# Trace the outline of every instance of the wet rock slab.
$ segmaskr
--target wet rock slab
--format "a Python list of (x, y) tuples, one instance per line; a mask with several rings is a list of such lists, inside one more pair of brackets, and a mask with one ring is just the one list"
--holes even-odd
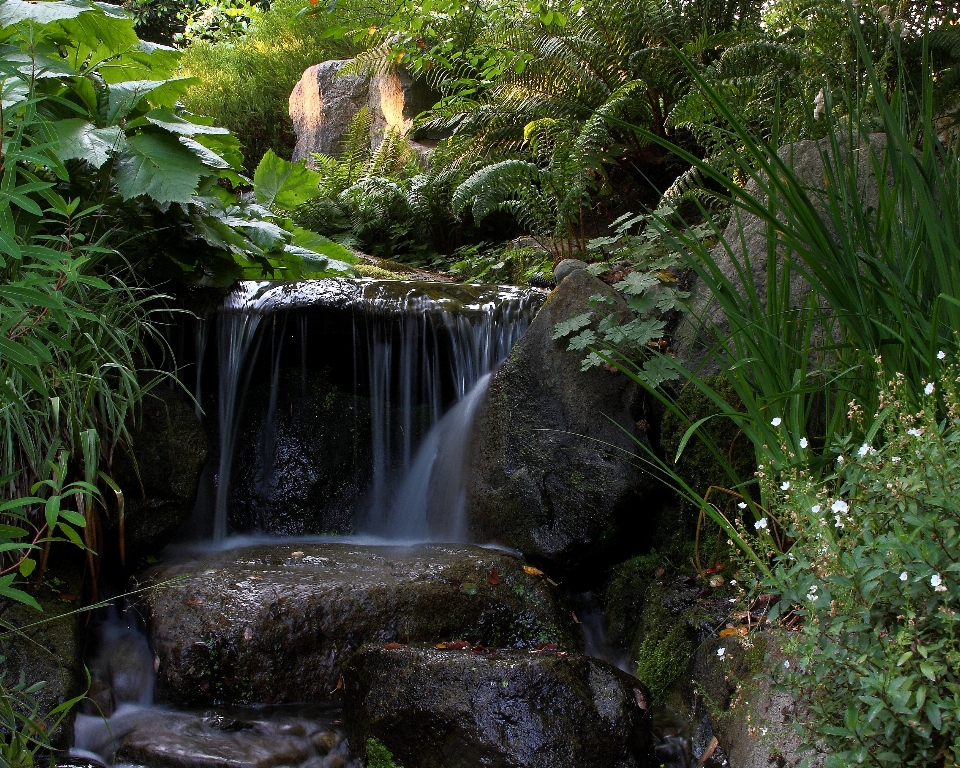
[(152, 644), (158, 658), (157, 690), (160, 701), (186, 706), (211, 702), (241, 703), (320, 702), (337, 698), (343, 664), (363, 644), (430, 642), (460, 639), (489, 646), (527, 648), (548, 642), (576, 652), (583, 642), (570, 611), (543, 576), (524, 572), (523, 561), (505, 552), (466, 545), (427, 545), (403, 548), (337, 542), (254, 546), (197, 556), (150, 569), (137, 580), (142, 585), (180, 579), (144, 594), (143, 605)]
[(364, 743), (369, 736), (379, 739), (405, 768), (639, 768), (652, 764), (650, 734), (649, 694), (636, 679), (595, 658), (549, 651), (509, 650), (480, 655), (470, 650), (440, 650), (430, 646), (395, 648), (367, 646), (353, 656), (345, 671), (344, 720), (351, 743)]
[(82, 741), (88, 750), (74, 755), (93, 754), (108, 760), (115, 754), (117, 762), (141, 765), (147, 768), (272, 768), (276, 766), (298, 766), (304, 768), (356, 768), (357, 764), (351, 760), (343, 730), (331, 724), (339, 714), (305, 707), (300, 710), (240, 709), (199, 712), (177, 712), (160, 708), (126, 706), (107, 719), (90, 715), (80, 715), (78, 723), (78, 741)]

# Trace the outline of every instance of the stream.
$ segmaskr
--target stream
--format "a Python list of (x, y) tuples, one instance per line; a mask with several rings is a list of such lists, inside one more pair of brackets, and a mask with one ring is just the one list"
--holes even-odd
[[(351, 643), (461, 640), (458, 636), (419, 637), (394, 607), (363, 637), (314, 648), (337, 614), (352, 615), (337, 602), (369, 581), (369, 591), (349, 599), (372, 610), (382, 583), (397, 577), (399, 596), (421, 588), (422, 574), (450, 573), (475, 560), (493, 590), (514, 565), (488, 566), (496, 556), (513, 562), (517, 553), (472, 546), (464, 506), (474, 420), (485, 399), (491, 376), (526, 330), (543, 300), (543, 293), (521, 289), (373, 280), (319, 280), (290, 284), (243, 282), (227, 296), (218, 312), (195, 322), (193, 391), (217, 440), (192, 519), (143, 581), (187, 578), (146, 603), (121, 600), (97, 616), (90, 633), (91, 691), (76, 721), (72, 765), (141, 765), (150, 768), (353, 768), (360, 765), (351, 750), (337, 693), (343, 683), (337, 656)], [(315, 658), (325, 672), (310, 672), (283, 689), (279, 675), (258, 683), (255, 667), (288, 662), (253, 656), (253, 671), (240, 681), (245, 651), (282, 624), (290, 625), (270, 646), (278, 649), (310, 644), (297, 658)], [(606, 644), (601, 608), (589, 593), (567, 595), (585, 653), (629, 674), (629, 653)], [(669, 713), (658, 713), (656, 756), (663, 765), (691, 767), (704, 747)], [(224, 669), (201, 670), (196, 648), (211, 657), (222, 647), (236, 673), (238, 680), (224, 683)], [(233, 603), (224, 603), (205, 586), (191, 587), (203, 575), (237, 594)], [(483, 589), (461, 576), (442, 578), (469, 601)], [(195, 676), (196, 702), (186, 703), (174, 671)], [(270, 598), (294, 607), (292, 615), (256, 614)], [(517, 569), (514, 592), (525, 596), (537, 580)], [(309, 703), (295, 703), (293, 691), (316, 690)], [(492, 629), (481, 622), (469, 641)], [(399, 575), (410, 569), (410, 587)], [(330, 602), (310, 613), (316, 600)]]

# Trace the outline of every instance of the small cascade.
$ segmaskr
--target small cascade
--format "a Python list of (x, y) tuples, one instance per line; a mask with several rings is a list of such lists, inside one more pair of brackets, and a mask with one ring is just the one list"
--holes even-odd
[(68, 765), (111, 765), (117, 768), (138, 768), (143, 765), (249, 766), (266, 765), (289, 765), (298, 768), (359, 768), (340, 725), (341, 712), (337, 706), (300, 704), (286, 706), (212, 707), (201, 711), (175, 710), (154, 704), (155, 660), (135, 610), (110, 607), (108, 617), (97, 626), (96, 656), (90, 661), (91, 689), (74, 724), (74, 744), (66, 761)]
[(244, 364), (253, 344), (262, 315), (255, 313), (224, 311), (218, 318), (219, 344), (219, 368), (220, 384), (218, 409), (220, 433), (220, 449), (214, 517), (213, 538), (216, 543), (222, 541), (227, 534), (228, 496), (236, 436), (236, 415), (239, 408), (238, 397), (242, 396), (248, 378)]
[[(463, 540), (467, 534), (462, 519), (464, 475), (473, 416), (485, 393), (487, 376), (506, 356), (532, 319), (543, 295), (526, 289), (423, 282), (327, 279), (292, 283), (244, 282), (227, 297), (217, 318), (220, 380), (218, 406), (220, 444), (214, 509), (213, 540), (220, 543), (231, 529), (235, 505), (243, 506), (239, 530), (254, 533), (291, 534), (350, 529), (393, 540)], [(303, 430), (319, 406), (311, 381), (318, 370), (353, 402), (348, 406), (352, 437), (344, 432), (335, 447), (338, 453), (352, 452), (352, 469), (339, 464), (334, 474), (350, 473), (348, 486), (359, 490), (305, 490), (305, 484), (319, 487), (320, 459)], [(243, 449), (242, 491), (232, 482), (239, 446)], [(244, 397), (252, 380), (260, 382), (247, 410)], [(334, 506), (311, 521), (310, 505)], [(298, 498), (293, 506), (280, 498), (284, 495)], [(269, 362), (259, 349), (270, 349)], [(288, 332), (293, 341), (283, 349)]]

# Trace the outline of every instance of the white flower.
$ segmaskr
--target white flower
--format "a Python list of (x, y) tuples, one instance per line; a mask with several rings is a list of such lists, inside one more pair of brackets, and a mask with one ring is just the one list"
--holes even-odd
[(922, 430), (914, 428), (907, 430), (907, 434), (916, 437), (918, 437), (922, 435)]
[(763, 518), (755, 522), (755, 529), (757, 530), (766, 529), (768, 525), (767, 518)]
[(835, 515), (835, 527), (839, 528), (843, 528), (844, 524), (841, 519), (840, 515), (838, 514), (839, 515)]
[(771, 423), (774, 427), (778, 427), (782, 422), (782, 419), (779, 417), (774, 417), (776, 418), (772, 419)]
[(899, 578), (902, 582), (906, 582), (908, 578), (908, 575), (906, 571), (905, 571), (900, 574)]
[(841, 499), (837, 499), (831, 506), (831, 510), (836, 513), (845, 513), (850, 509), (847, 503)]
[(842, 456), (838, 456), (837, 460), (837, 464), (843, 464), (844, 462), (844, 457)]
[(790, 486), (790, 482), (788, 481), (784, 481), (781, 485), (781, 490), (785, 490), (783, 491), (789, 490)]
[(866, 455), (871, 452), (871, 448), (868, 444), (864, 443), (858, 450), (858, 455), (861, 457), (867, 456)]
[(800, 439), (799, 444), (800, 448), (803, 449), (807, 448), (808, 444), (808, 441), (806, 437), (804, 437)]
[(789, 660), (785, 660), (783, 664), (784, 668), (790, 669), (790, 664)]
[(901, 461), (901, 457), (899, 456), (894, 456), (890, 458), (893, 463), (897, 463)]
[(721, 659), (723, 659), (725, 655), (725, 649), (726, 648), (722, 647), (717, 650), (717, 656)]
[(811, 511), (815, 514), (819, 513), (823, 507), (819, 504), (815, 504), (811, 509)]
[(933, 394), (935, 387), (933, 383), (927, 383), (924, 389), (924, 393), (925, 395), (929, 395)]
[(735, 586), (737, 583), (738, 582), (734, 579), (731, 579), (729, 583), (730, 586)]
[(941, 586), (942, 582), (941, 575), (937, 574), (932, 575), (930, 580), (931, 586), (936, 587)]
[(738, 506), (738, 508), (742, 510), (747, 508), (747, 504), (744, 502), (739, 502), (737, 506)]
[(941, 360), (945, 359), (946, 355), (946, 353), (942, 350), (937, 353), (937, 359)]

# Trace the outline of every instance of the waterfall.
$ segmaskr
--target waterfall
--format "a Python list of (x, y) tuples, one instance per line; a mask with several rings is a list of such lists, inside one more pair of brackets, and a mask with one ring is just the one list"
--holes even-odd
[[(353, 511), (354, 526), (364, 533), (393, 540), (466, 540), (463, 516), (465, 474), (474, 415), (485, 394), (490, 375), (526, 329), (540, 303), (541, 295), (524, 289), (422, 282), (329, 279), (290, 283), (244, 282), (228, 296), (217, 319), (220, 373), (219, 395), (220, 447), (214, 515), (214, 540), (219, 542), (227, 535), (233, 467), (240, 431), (249, 445), (251, 421), (239, 424), (244, 412), (244, 392), (255, 368), (262, 383), (252, 403), (260, 412), (258, 464), (252, 471), (248, 459), (241, 480), (255, 479), (251, 495), (239, 497), (248, 509), (245, 523), (270, 534), (270, 518), (254, 510), (260, 495), (271, 498), (269, 487), (291, 452), (276, 451), (277, 421), (309, 405), (308, 367), (328, 364), (329, 342), (323, 330), (336, 315), (348, 345), (352, 343), (352, 361), (335, 359), (345, 383), (352, 377), (354, 435), (358, 434), (358, 402), (369, 403), (369, 481), (365, 502)], [(284, 340), (287, 327), (296, 341), (285, 365), (300, 373), (296, 395), (287, 388), (282, 412), (278, 413)], [(268, 371), (257, 360), (262, 337), (270, 333)], [(341, 448), (358, 455), (355, 443)], [(315, 313), (323, 314), (314, 330)]]

